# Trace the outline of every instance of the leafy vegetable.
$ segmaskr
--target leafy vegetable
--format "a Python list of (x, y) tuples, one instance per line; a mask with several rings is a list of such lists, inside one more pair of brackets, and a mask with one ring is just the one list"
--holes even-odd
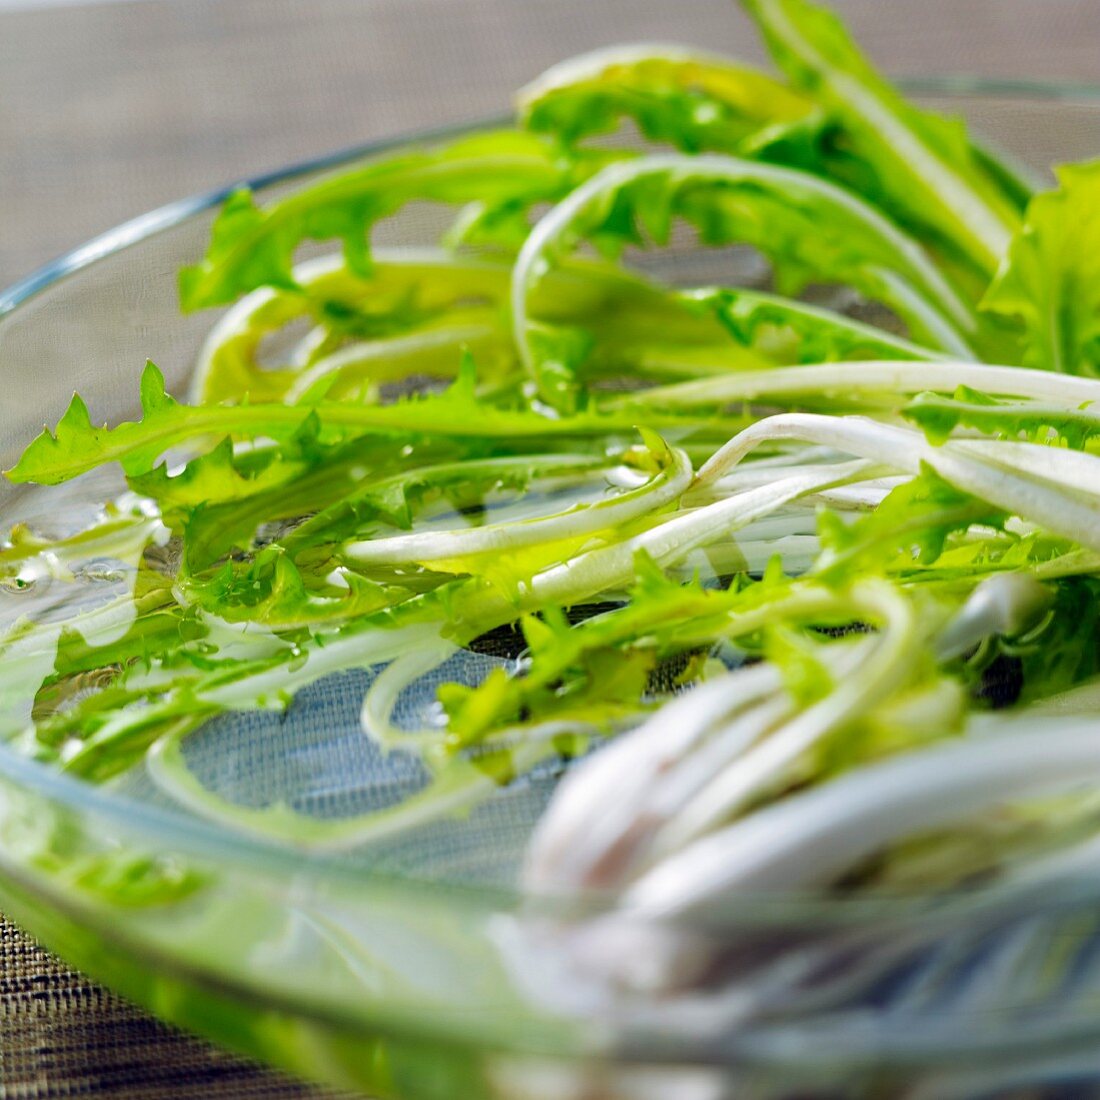
[(292, 275), (293, 253), (302, 240), (341, 239), (349, 269), (362, 277), (371, 271), (368, 233), (373, 224), (413, 200), (449, 203), (479, 203), (484, 217), (554, 199), (568, 189), (572, 169), (563, 172), (547, 145), (525, 134), (505, 132), (463, 138), (437, 152), (410, 153), (369, 164), (350, 173), (342, 173), (295, 193), (268, 209), (257, 208), (246, 189), (230, 196), (213, 228), (210, 247), (202, 262), (180, 272), (181, 304), (188, 311), (226, 303), (260, 286), (271, 286), (293, 291), (299, 288)]
[[(726, 977), (737, 952), (768, 969), (776, 943), (703, 943), (667, 917), (718, 915), (748, 888), (875, 893), (906, 886), (947, 894), (979, 880), (1010, 894), (1094, 857), (1097, 832), (1096, 768), (1091, 718), (1100, 670), (1100, 171), (1096, 163), (1060, 169), (1058, 190), (1034, 196), (955, 122), (913, 108), (876, 73), (834, 18), (805, 0), (745, 0), (787, 81), (680, 48), (605, 49), (555, 68), (520, 94), (519, 126), (356, 165), (263, 207), (242, 191), (224, 204), (205, 256), (180, 276), (184, 309), (231, 304), (200, 350), (188, 403), (168, 394), (159, 369), (145, 366), (138, 419), (99, 427), (79, 395), (6, 474), (13, 483), (58, 486), (100, 471), (46, 517), (15, 516), (0, 551), (0, 730), (6, 749), (91, 782), (126, 781), (134, 768), (166, 798), (227, 828), (310, 849), (339, 851), (382, 842), (475, 807), (538, 766), (568, 769), (529, 843), (523, 885), (568, 897), (601, 891), (600, 915), (539, 924), (537, 950), (557, 950), (599, 996), (641, 995), (659, 1012), (705, 1003), (750, 1004)], [(305, 687), (355, 669), (364, 682), (360, 725), (376, 750), (398, 755), (423, 784), (402, 800), (344, 816), (315, 816), (293, 801), (239, 806), (206, 785), (186, 741), (219, 715), (291, 709)], [(125, 904), (173, 904), (203, 887), (202, 878), (154, 861), (97, 861), (61, 844), (82, 887)], [(436, 249), (372, 249), (373, 227), (415, 201), (460, 207)], [(802, 955), (752, 995), (793, 997), (790, 975), (847, 975), (834, 957)], [(731, 248), (760, 252), (771, 272), (739, 279)], [(344, 254), (294, 263), (300, 244), (337, 239)]]
[(933, 441), (943, 442), (958, 425), (977, 428), (1009, 438), (1024, 438), (1041, 443), (1054, 443), (1063, 440), (1080, 449), (1100, 431), (1100, 416), (1087, 405), (1076, 408), (1036, 401), (1011, 403), (993, 398), (961, 385), (951, 399), (931, 394), (920, 394), (904, 410), (906, 416), (921, 426)]
[(1058, 168), (1059, 188), (1036, 196), (1028, 207), (1023, 225), (1015, 235), (982, 302), (983, 309), (1022, 319), (1025, 331), (1024, 364), (1037, 368), (1096, 377), (1100, 370), (1100, 182), (1100, 161)]
[(1017, 210), (971, 147), (961, 123), (915, 109), (879, 76), (859, 51), (835, 15), (806, 0), (743, 0), (743, 5), (760, 28), (777, 63), (799, 90), (809, 95), (838, 124), (857, 180), (865, 187), (868, 174), (873, 180), (873, 199), (906, 222), (929, 229), (946, 246), (963, 255), (988, 276), (996, 269), (1020, 218)]
[(685, 293), (684, 298), (694, 306), (711, 310), (737, 341), (746, 346), (766, 349), (782, 362), (813, 363), (867, 359), (938, 359), (936, 352), (878, 328), (827, 310), (764, 293), (744, 290), (710, 289)]
[(557, 65), (518, 94), (519, 120), (533, 131), (548, 134), (572, 146), (584, 138), (613, 131), (622, 117), (630, 117), (648, 141), (669, 143), (686, 152), (716, 151), (750, 155), (779, 147), (793, 150), (803, 146), (808, 156), (822, 129), (822, 114), (812, 101), (770, 77), (724, 59), (676, 46), (642, 46), (605, 48)]
[(973, 315), (917, 244), (858, 198), (808, 174), (749, 161), (717, 156), (650, 156), (610, 166), (581, 185), (537, 224), (518, 255), (513, 275), (512, 304), (515, 339), (525, 363), (552, 404), (566, 399), (570, 389), (557, 358), (533, 340), (528, 302), (546, 272), (585, 239), (610, 256), (649, 238), (658, 244), (667, 243), (674, 220), (680, 216), (695, 225), (704, 244), (746, 243), (757, 247), (774, 262), (777, 285), (789, 295), (812, 281), (846, 284), (896, 310), (931, 346), (969, 356), (966, 334), (974, 325)]
[(129, 475), (148, 474), (158, 457), (174, 446), (196, 438), (223, 433), (270, 437), (293, 444), (308, 435), (332, 442), (370, 433), (396, 438), (438, 433), (473, 439), (498, 436), (551, 437), (592, 434), (627, 426), (609, 419), (584, 418), (566, 422), (554, 420), (524, 410), (486, 409), (476, 398), (472, 373), (464, 374), (446, 394), (401, 402), (387, 407), (321, 403), (303, 409), (292, 405), (190, 406), (179, 404), (165, 392), (163, 376), (154, 364), (147, 364), (141, 383), (142, 421), (123, 423), (114, 428), (93, 426), (83, 400), (76, 396), (54, 431), (45, 430), (28, 448), (7, 475), (11, 481), (58, 484), (110, 462), (118, 461)]

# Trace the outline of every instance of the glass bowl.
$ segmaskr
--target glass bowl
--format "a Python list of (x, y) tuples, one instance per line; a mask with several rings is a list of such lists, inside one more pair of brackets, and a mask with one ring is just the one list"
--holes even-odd
[[(747, 896), (717, 921), (684, 931), (726, 951), (730, 979), (723, 996), (654, 1004), (648, 997), (588, 1001), (538, 945), (599, 918), (601, 898), (571, 904), (520, 896), (515, 877), (524, 842), (557, 777), (552, 769), (505, 789), (469, 817), (340, 854), (312, 854), (223, 828), (161, 799), (139, 774), (99, 788), (63, 776), (0, 746), (0, 908), (67, 960), (168, 1020), (307, 1077), (402, 1100), (663, 1097), (985, 1096), (1022, 1086), (1080, 1088), (1100, 1072), (1100, 878), (1076, 877), (1010, 897), (978, 891), (943, 902), (909, 896), (868, 901)], [(175, 203), (102, 235), (0, 295), (0, 360), (5, 392), (0, 429), (0, 462), (6, 469), (44, 420), (54, 421), (75, 389), (85, 396), (95, 419), (116, 421), (134, 413), (139, 368), (153, 358), (174, 391), (182, 393), (213, 314), (180, 315), (175, 273), (202, 254), (223, 190)], [(213, 723), (189, 742), (192, 768), (209, 787), (249, 805), (286, 802), (323, 816), (392, 799), (416, 780), (368, 747), (355, 722), (367, 671), (342, 675), (302, 694), (284, 721), (264, 714)], [(923, 103), (966, 116), (978, 134), (1041, 179), (1050, 164), (1100, 153), (1100, 91), (946, 80), (910, 88)], [(358, 147), (250, 182), (266, 200), (349, 162), (454, 136), (454, 130)], [(418, 207), (380, 225), (375, 242), (418, 246), (435, 241), (446, 215)], [(36, 511), (43, 498), (0, 482), (0, 521)], [(631, 927), (641, 952), (669, 929)]]

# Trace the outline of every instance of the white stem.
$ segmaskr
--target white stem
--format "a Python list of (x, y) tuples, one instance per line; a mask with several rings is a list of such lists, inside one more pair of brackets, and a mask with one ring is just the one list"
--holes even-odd
[[(319, 360), (299, 375), (287, 390), (284, 400), (288, 405), (309, 398), (314, 387), (333, 376), (352, 375), (357, 382), (374, 384), (400, 380), (408, 374), (406, 360), (414, 362), (431, 355), (431, 372), (456, 374), (461, 361), (460, 351), (465, 348), (477, 351), (500, 336), (499, 326), (489, 323), (466, 323), (419, 331), (407, 335), (360, 342), (343, 347)], [(429, 373), (429, 369), (422, 369), (421, 373)]]
[(404, 690), (422, 676), (435, 669), (460, 649), (445, 639), (437, 639), (399, 657), (388, 665), (377, 675), (364, 696), (360, 714), (360, 723), (364, 733), (384, 749), (407, 748), (423, 750), (426, 739), (439, 731), (418, 729), (412, 731), (398, 728), (392, 724), (393, 713)]
[(1051, 603), (1052, 593), (1028, 573), (1010, 572), (995, 575), (979, 583), (958, 613), (936, 637), (936, 652), (939, 660), (947, 661), (960, 656), (983, 639), (992, 635), (1017, 635), (1033, 624)]
[(1018, 734), (942, 744), (867, 766), (805, 793), (789, 797), (695, 843), (645, 876), (625, 896), (626, 909), (651, 917), (683, 915), (707, 908), (738, 892), (803, 890), (823, 885), (862, 858), (914, 833), (938, 829), (1014, 799), (1040, 797), (1094, 784), (1100, 776), (1100, 744), (1092, 720), (1046, 735)]
[(859, 461), (832, 465), (819, 473), (782, 478), (770, 485), (760, 487), (685, 514), (678, 514), (660, 525), (621, 543), (592, 551), (543, 571), (519, 588), (521, 597), (538, 605), (550, 602), (573, 602), (579, 595), (614, 590), (634, 577), (634, 563), (638, 553), (645, 553), (660, 565), (667, 566), (681, 560), (693, 550), (714, 542), (800, 497), (827, 487), (876, 475), (879, 471), (869, 463)]
[(911, 430), (882, 424), (862, 417), (850, 416), (837, 417), (816, 414), (788, 413), (765, 418), (740, 432), (720, 448), (705, 462), (696, 475), (695, 485), (710, 485), (734, 468), (757, 446), (777, 440), (810, 442), (828, 446), (849, 454), (858, 454), (895, 470), (917, 474), (925, 445), (924, 436)]
[[(743, 69), (728, 57), (670, 42), (639, 42), (601, 47), (556, 63), (518, 91), (515, 98), (518, 110), (522, 113), (533, 103), (559, 89), (567, 89), (574, 84), (603, 79), (619, 70), (648, 62), (657, 64), (667, 69), (683, 68), (685, 80), (711, 79), (720, 85), (736, 84), (747, 75), (764, 86), (772, 85), (773, 79), (757, 72)], [(800, 95), (775, 82), (775, 94), (790, 96), (790, 103), (798, 103)]]
[[(639, 860), (648, 862), (648, 839), (686, 805), (724, 762), (731, 760), (770, 729), (794, 704), (781, 690), (781, 673), (771, 664), (759, 664), (710, 679), (664, 705), (652, 718), (596, 755), (576, 766), (562, 783), (536, 829), (529, 848), (526, 884), (537, 889), (575, 889), (583, 885), (609, 887), (634, 871)], [(731, 616), (725, 635), (732, 638), (757, 631), (774, 617), (790, 616), (810, 620), (849, 607), (848, 597), (823, 587), (800, 591), (762, 607)], [(699, 753), (699, 746), (713, 737), (714, 742)]]
[(552, 801), (540, 819), (528, 848), (525, 883), (535, 890), (577, 886), (591, 878), (616, 850), (622, 850), (638, 819), (637, 810), (656, 778), (674, 766), (716, 723), (776, 691), (780, 681), (776, 669), (764, 665), (714, 678), (668, 703), (650, 720), (574, 768), (558, 786)]
[(825, 699), (801, 713), (721, 771), (716, 772), (712, 780), (669, 826), (659, 845), (663, 851), (673, 851), (693, 841), (739, 813), (747, 802), (776, 780), (803, 754), (830, 732), (841, 727), (888, 695), (908, 676), (915, 621), (911, 605), (890, 586), (876, 582), (862, 582), (851, 592), (852, 615), (883, 619), (883, 628), (870, 646), (861, 645), (843, 661), (838, 673), (838, 685)]
[(1042, 461), (1055, 476), (1071, 471), (1095, 480), (1100, 477), (1100, 458), (1077, 452), (1007, 441), (954, 440), (936, 448), (921, 433), (853, 416), (838, 417), (793, 413), (769, 417), (747, 428), (718, 450), (697, 472), (696, 486), (712, 483), (737, 464), (748, 452), (765, 441), (798, 439), (834, 447), (907, 472), (918, 473), (923, 463), (956, 487), (1002, 509), (1092, 549), (1100, 550), (1100, 507), (1077, 486), (1067, 491), (1062, 483), (1043, 479), (1035, 467)]
[(952, 392), (961, 384), (991, 395), (1064, 402), (1073, 409), (1088, 401), (1100, 401), (1100, 380), (1016, 367), (979, 364), (963, 360), (940, 362), (869, 360), (809, 365), (739, 372), (654, 388), (616, 398), (612, 405), (655, 404), (664, 407), (689, 407), (758, 398), (818, 394), (871, 394), (910, 395), (925, 391)]
[(960, 439), (950, 441), (948, 445), (953, 451), (975, 456), (1012, 472), (1024, 474), (1029, 478), (1051, 483), (1058, 490), (1095, 500), (1100, 498), (1100, 457), (1090, 453), (1064, 448), (1019, 441), (1005, 441), (986, 439)]
[(906, 306), (917, 304), (923, 321), (935, 320), (937, 328), (950, 336), (949, 350), (961, 356), (971, 354), (962, 333), (974, 327), (971, 312), (933, 264), (918, 243), (853, 194), (805, 172), (727, 156), (713, 155), (689, 156), (664, 153), (611, 164), (580, 185), (542, 217), (528, 235), (513, 268), (511, 298), (515, 343), (528, 370), (534, 365), (528, 338), (530, 326), (528, 303), (537, 284), (548, 273), (558, 255), (572, 245), (571, 236), (588, 209), (596, 209), (620, 189), (647, 177), (669, 176), (675, 186), (679, 174), (694, 181), (762, 187), (793, 203), (801, 196), (834, 207), (841, 216), (861, 222), (895, 258), (899, 271), (887, 271), (880, 266), (875, 273), (881, 282), (890, 286), (895, 306), (902, 297)]
[(721, 776), (730, 765), (757, 744), (794, 710), (794, 703), (785, 692), (778, 692), (775, 696), (762, 702), (752, 710), (713, 735), (699, 750), (679, 763), (653, 798), (650, 812), (659, 827), (649, 862), (668, 854), (681, 846), (685, 820), (696, 821), (699, 803), (708, 803), (716, 776)]
[(669, 451), (668, 465), (642, 486), (592, 504), (576, 506), (547, 516), (474, 528), (414, 532), (407, 535), (346, 543), (344, 550), (348, 557), (359, 562), (380, 563), (426, 562), (494, 551), (498, 552), (615, 528), (648, 513), (659, 510), (681, 496), (692, 479), (690, 458), (679, 449)]

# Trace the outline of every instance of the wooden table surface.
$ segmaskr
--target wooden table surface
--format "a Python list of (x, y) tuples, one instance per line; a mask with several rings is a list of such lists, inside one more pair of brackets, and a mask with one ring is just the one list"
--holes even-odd
[[(373, 137), (498, 112), (507, 106), (510, 91), (559, 58), (606, 43), (633, 40), (685, 41), (755, 59), (763, 57), (746, 21), (729, 0), (123, 0), (117, 3), (49, 6), (38, 10), (0, 10), (0, 285), (5, 285), (100, 230), (165, 201)], [(52, 959), (10, 925), (0, 925), (0, 1098), (76, 1096), (162, 1099), (326, 1096), (242, 1061), (154, 1022)], [(873, 57), (892, 74), (965, 73), (1012, 79), (1100, 82), (1100, 0), (835, 0)]]

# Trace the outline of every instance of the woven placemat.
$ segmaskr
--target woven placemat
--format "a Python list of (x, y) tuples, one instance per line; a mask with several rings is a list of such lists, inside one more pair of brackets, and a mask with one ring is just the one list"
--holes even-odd
[[(0, 12), (0, 286), (94, 234), (161, 202), (373, 137), (501, 111), (513, 89), (562, 56), (618, 40), (678, 40), (759, 60), (762, 52), (731, 0), (235, 0), (131, 0), (118, 3)], [(0, 922), (0, 1096), (6, 1099), (80, 1096), (163, 1099), (332, 1096), (257, 1067), (160, 1024), (54, 960), (9, 924)], [(1099, 80), (1100, 11), (1095, 0), (835, 0), (874, 56), (892, 73), (971, 73), (1022, 79)]]
[(161, 1023), (67, 967), (8, 922), (0, 918), (0, 1096), (7, 1100), (39, 1100), (80, 1096), (126, 1100), (178, 1100), (201, 1096), (229, 1100), (338, 1100), (339, 1094), (301, 1083), (231, 1055)]

